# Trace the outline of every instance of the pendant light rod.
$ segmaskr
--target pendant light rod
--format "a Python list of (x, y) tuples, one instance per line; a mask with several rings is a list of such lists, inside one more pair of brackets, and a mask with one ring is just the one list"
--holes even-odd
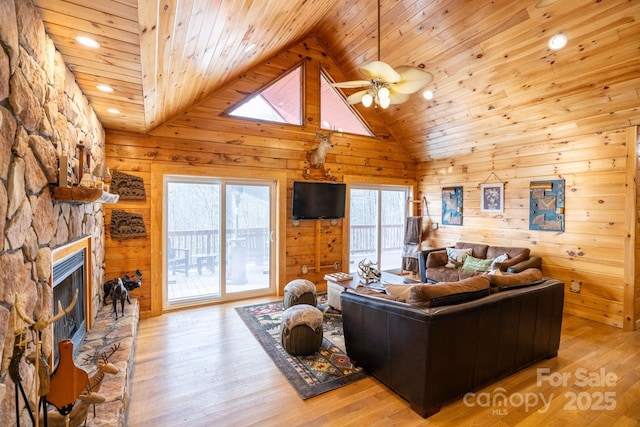
[(381, 11), (381, 2), (382, 1), (378, 0), (377, 17), (377, 27), (378, 35), (377, 39), (378, 49), (378, 53), (377, 60), (380, 61), (381, 59), (381, 44), (380, 35), (381, 29), (380, 31)]

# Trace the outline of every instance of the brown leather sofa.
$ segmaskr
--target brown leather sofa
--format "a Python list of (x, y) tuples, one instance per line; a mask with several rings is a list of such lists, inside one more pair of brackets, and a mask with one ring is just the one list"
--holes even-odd
[(344, 334), (347, 353), (352, 360), (410, 403), (413, 410), (425, 418), (439, 411), (442, 405), (488, 385), (536, 362), (556, 356), (559, 348), (564, 295), (564, 283), (553, 279), (543, 279), (541, 283), (525, 286), (517, 286), (462, 303), (436, 307), (418, 308), (406, 303), (354, 293), (341, 293), (341, 299)]
[[(529, 268), (534, 268), (541, 269), (541, 258), (539, 257), (530, 255), (530, 249), (526, 248), (493, 246), (477, 243), (461, 242), (457, 242), (454, 247), (456, 249), (470, 249), (473, 257), (479, 259), (494, 259), (499, 256), (504, 254), (508, 254), (508, 260), (498, 263), (499, 270), (511, 273), (517, 273), (525, 270)], [(434, 249), (424, 250), (419, 253), (418, 263), (420, 276), (421, 281), (426, 283), (449, 282), (460, 280), (479, 274), (483, 274), (483, 272), (466, 271), (460, 268), (451, 268), (447, 266), (448, 262), (446, 247)]]

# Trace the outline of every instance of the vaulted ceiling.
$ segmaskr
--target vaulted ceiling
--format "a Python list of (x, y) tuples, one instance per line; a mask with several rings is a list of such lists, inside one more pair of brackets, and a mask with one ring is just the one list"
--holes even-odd
[[(416, 162), (451, 156), (453, 144), (467, 151), (493, 144), (497, 136), (561, 133), (568, 119), (575, 127), (582, 120), (601, 121), (603, 127), (617, 128), (640, 123), (638, 109), (640, 98), (640, 1), (634, 0), (406, 0), (381, 2), (381, 59), (392, 65), (413, 65), (431, 71), (435, 77), (430, 86), (436, 96), (431, 102), (415, 94), (409, 102), (378, 112), (388, 128)], [(93, 106), (105, 128), (143, 133), (152, 131), (305, 36), (313, 35), (349, 78), (362, 79), (357, 67), (377, 58), (377, 1), (371, 0), (34, 0), (43, 18), (46, 29)], [(569, 37), (569, 46), (554, 52), (547, 47), (547, 38), (561, 31)], [(94, 51), (80, 46), (74, 38), (79, 35), (93, 36), (102, 46)], [(106, 94), (95, 88), (99, 84), (109, 84), (115, 91)], [(108, 107), (120, 110), (117, 114), (107, 112)]]

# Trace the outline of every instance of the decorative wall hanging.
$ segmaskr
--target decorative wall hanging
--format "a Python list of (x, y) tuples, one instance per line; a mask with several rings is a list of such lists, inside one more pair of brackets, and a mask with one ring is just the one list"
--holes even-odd
[(120, 194), (120, 199), (137, 200), (146, 200), (146, 194), (144, 186), (144, 182), (142, 178), (117, 171), (113, 171), (112, 176), (112, 180), (110, 188), (110, 193)]
[(481, 184), (480, 189), (481, 187), (481, 212), (503, 212), (504, 208), (504, 183), (491, 183), (489, 184)]
[(142, 215), (130, 213), (118, 210), (112, 210), (111, 214), (110, 233), (112, 239), (126, 239), (140, 237), (146, 237), (147, 235), (145, 226)]
[(530, 184), (530, 222), (529, 229), (533, 230), (554, 231), (564, 231), (565, 184), (564, 180), (551, 180), (547, 181), (532, 181)]
[(444, 187), (442, 190), (442, 224), (447, 225), (454, 225), (461, 226), (463, 218), (463, 186), (455, 186), (453, 187)]
[[(504, 208), (504, 187), (508, 181), (502, 181), (493, 171), (489, 175), (478, 187), (481, 191), (480, 198), (481, 212), (503, 212)], [(493, 175), (500, 183), (486, 183)]]

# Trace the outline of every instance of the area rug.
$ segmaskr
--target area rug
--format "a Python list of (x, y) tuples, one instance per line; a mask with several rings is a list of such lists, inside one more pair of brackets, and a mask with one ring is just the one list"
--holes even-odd
[(323, 330), (323, 341), (319, 351), (308, 356), (293, 356), (287, 353), (281, 345), (280, 336), (280, 328), (283, 309), (282, 301), (259, 304), (235, 308), (249, 329), (259, 342), (302, 399), (307, 399), (365, 378), (367, 374), (360, 368), (354, 366), (345, 351), (341, 315), (327, 306), (326, 301), (326, 294), (319, 294), (318, 299), (318, 308), (324, 313)]

